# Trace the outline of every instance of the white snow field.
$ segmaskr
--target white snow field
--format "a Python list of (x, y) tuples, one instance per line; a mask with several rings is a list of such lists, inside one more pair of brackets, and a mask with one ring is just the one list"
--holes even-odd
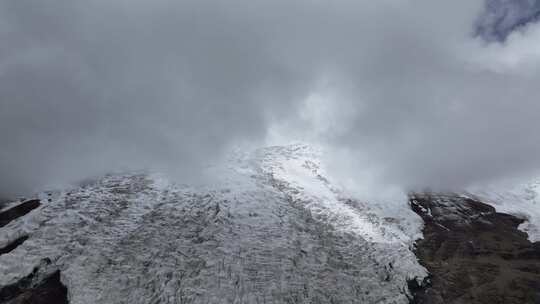
[(497, 212), (505, 213), (514, 215), (525, 220), (518, 228), (527, 233), (530, 241), (535, 242), (540, 241), (540, 180), (537, 179), (529, 182), (515, 181), (502, 181), (488, 186), (476, 187), (469, 189), (467, 195), (471, 196), (491, 205), (496, 208)]
[(421, 236), (422, 221), (408, 207), (406, 201), (396, 202), (392, 208), (381, 204), (359, 201), (345, 193), (327, 179), (319, 164), (317, 152), (309, 146), (298, 145), (271, 147), (233, 156), (226, 165), (212, 168), (221, 181), (206, 187), (194, 187), (170, 183), (157, 175), (141, 173), (110, 175), (77, 188), (40, 194), (42, 206), (0, 229), (0, 247), (23, 235), (28, 235), (29, 239), (10, 253), (0, 256), (0, 285), (10, 284), (27, 275), (45, 258), (51, 259), (53, 266), (61, 270), (61, 279), (69, 291), (69, 301), (74, 304), (85, 303), (408, 303), (407, 280), (426, 277), (426, 270), (419, 265), (411, 250), (415, 238)]

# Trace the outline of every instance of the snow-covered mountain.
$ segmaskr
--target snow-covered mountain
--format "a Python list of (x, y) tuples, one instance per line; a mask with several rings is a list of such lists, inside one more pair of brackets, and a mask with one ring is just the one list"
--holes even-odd
[[(172, 183), (159, 174), (140, 172), (109, 175), (70, 189), (44, 192), (38, 195), (41, 202), (13, 203), (0, 210), (0, 302), (13, 299), (15, 293), (25, 299), (24, 291), (60, 279), (67, 289), (58, 284), (52, 292), (68, 294), (69, 303), (407, 303), (412, 300), (435, 299), (447, 291), (458, 297), (465, 288), (450, 288), (448, 284), (462, 284), (454, 276), (464, 271), (495, 284), (494, 279), (474, 269), (480, 264), (465, 240), (476, 236), (476, 249), (490, 232), (473, 230), (493, 222), (509, 224), (500, 228), (507, 236), (498, 241), (507, 244), (519, 242), (510, 261), (507, 250), (482, 253), (503, 258), (511, 271), (520, 273), (519, 266), (534, 260), (537, 245), (526, 241), (505, 215), (498, 215), (485, 206), (472, 213), (479, 201), (490, 204), (500, 212), (509, 213), (526, 220), (519, 226), (533, 242), (539, 240), (540, 211), (538, 197), (540, 183), (508, 183), (472, 188), (460, 194), (412, 194), (409, 206), (407, 197), (393, 199), (364, 201), (342, 188), (325, 173), (320, 151), (308, 145), (296, 144), (234, 153), (225, 162), (207, 169), (216, 178), (203, 187)], [(455, 256), (456, 269), (439, 267), (439, 257)], [(422, 238), (422, 229), (428, 234), (415, 250), (415, 241)], [(528, 282), (530, 274), (524, 273), (520, 280)], [(430, 272), (420, 265), (415, 252)], [(6, 213), (11, 213), (25, 214), (16, 218)], [(500, 248), (488, 242), (481, 246)], [(536, 292), (525, 288), (524, 295)], [(464, 259), (464, 254), (471, 254), (470, 259)]]
[(68, 290), (70, 303), (408, 303), (410, 295), (407, 285), (408, 280), (421, 280), (428, 274), (411, 251), (415, 239), (421, 236), (422, 221), (408, 206), (406, 200), (392, 204), (360, 201), (347, 194), (325, 176), (316, 150), (305, 144), (265, 148), (247, 153), (236, 153), (226, 164), (210, 169), (220, 180), (212, 185), (196, 187), (171, 183), (156, 174), (139, 173), (110, 175), (76, 188), (39, 194), (43, 205), (0, 229), (0, 249), (23, 236), (29, 237), (11, 252), (0, 255), (0, 287), (12, 284), (27, 276), (40, 266), (61, 271), (61, 280)]

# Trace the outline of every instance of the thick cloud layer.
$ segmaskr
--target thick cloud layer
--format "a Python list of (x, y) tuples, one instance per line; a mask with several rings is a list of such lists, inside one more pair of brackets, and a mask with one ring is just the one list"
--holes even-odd
[(486, 9), (482, 16), (477, 22), (477, 28), (476, 32), (481, 36), (487, 40), (494, 41), (498, 40), (503, 41), (513, 32), (525, 27), (529, 24), (538, 20), (540, 16), (540, 0), (490, 0), (486, 2)]
[(182, 1), (66, 1), (47, 3), (40, 1), (3, 1), (0, 5), (0, 101), (0, 120), (2, 148), (0, 156), (0, 192), (66, 181), (118, 169), (151, 168), (163, 169), (183, 178), (196, 177), (201, 165), (209, 163), (231, 143), (264, 137), (268, 117), (286, 108), (306, 80), (298, 78), (290, 79), (293, 73), (272, 58), (270, 42), (264, 39), (264, 30), (257, 25), (257, 17), (249, 14), (249, 6), (243, 12), (218, 2)]
[(196, 176), (200, 166), (212, 161), (233, 144), (261, 142), (270, 135), (287, 140), (311, 140), (331, 148), (335, 157), (334, 165), (351, 176), (368, 171), (376, 180), (411, 187), (460, 187), (472, 182), (514, 174), (525, 174), (539, 167), (540, 143), (537, 139), (539, 105), (538, 98), (540, 30), (534, 23), (509, 36), (504, 43), (489, 43), (475, 36), (475, 26), (485, 10), (483, 1), (414, 1), (400, 0), (366, 1), (243, 1), (134, 1), (114, 0), (72, 1), (62, 0), (46, 3), (36, 0), (5, 1), (0, 4), (0, 193), (15, 193), (118, 169), (150, 168), (164, 170), (184, 179)]

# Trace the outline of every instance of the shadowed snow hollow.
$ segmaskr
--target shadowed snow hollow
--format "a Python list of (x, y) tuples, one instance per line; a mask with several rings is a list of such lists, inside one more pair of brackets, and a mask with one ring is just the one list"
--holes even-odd
[(194, 187), (172, 184), (153, 174), (112, 175), (76, 189), (41, 194), (42, 206), (3, 228), (0, 233), (0, 247), (24, 235), (30, 236), (24, 243), (9, 253), (0, 256), (0, 285), (10, 284), (29, 274), (45, 258), (49, 258), (62, 275), (61, 281), (68, 287), (70, 303), (377, 303), (408, 303), (407, 279), (424, 277), (426, 273), (410, 250), (414, 238), (419, 236), (421, 221), (407, 206), (406, 201), (394, 203), (402, 209), (402, 217), (386, 217), (387, 207), (375, 203), (359, 202), (334, 186), (321, 170), (316, 151), (305, 145), (271, 147), (235, 156), (224, 166), (213, 168), (215, 174), (219, 174), (221, 182), (207, 187)]

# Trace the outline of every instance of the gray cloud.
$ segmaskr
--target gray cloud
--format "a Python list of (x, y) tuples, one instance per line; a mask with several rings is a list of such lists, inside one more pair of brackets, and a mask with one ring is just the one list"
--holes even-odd
[(253, 17), (216, 2), (202, 3), (198, 1), (155, 1), (151, 3), (118, 1), (56, 1), (52, 3), (37, 1), (9, 1), (1, 3), (3, 25), (0, 40), (0, 121), (2, 145), (0, 164), (2, 175), (0, 192), (18, 191), (56, 181), (60, 182), (113, 170), (150, 167), (171, 171), (181, 177), (195, 177), (202, 162), (209, 162), (230, 144), (238, 140), (249, 140), (264, 137), (268, 114), (277, 114), (291, 102), (303, 79), (289, 79), (291, 72), (268, 54), (270, 47)]
[[(186, 179), (196, 175), (201, 165), (219, 157), (222, 151), (239, 142), (263, 141), (271, 130), (278, 128), (289, 139), (308, 139), (351, 152), (348, 167), (363, 170), (358, 158), (368, 159), (381, 180), (406, 186), (460, 186), (474, 181), (527, 171), (538, 166), (540, 145), (536, 140), (538, 106), (536, 100), (539, 75), (530, 56), (512, 48), (532, 41), (526, 33), (505, 44), (487, 45), (474, 36), (474, 25), (483, 8), (482, 1), (457, 1), (450, 3), (427, 1), (416, 2), (388, 0), (375, 3), (352, 1), (237, 1), (233, 4), (220, 1), (73, 1), (61, 0), (46, 4), (36, 0), (4, 1), (0, 5), (0, 164), (0, 193), (15, 193), (123, 168), (156, 168)], [(312, 96), (320, 96), (321, 101), (314, 105), (306, 102)]]
[(525, 27), (529, 24), (537, 21), (540, 16), (540, 1), (536, 0), (488, 0), (486, 3), (486, 8), (484, 12), (477, 22), (476, 27), (477, 34), (490, 41), (504, 41), (512, 32)]

